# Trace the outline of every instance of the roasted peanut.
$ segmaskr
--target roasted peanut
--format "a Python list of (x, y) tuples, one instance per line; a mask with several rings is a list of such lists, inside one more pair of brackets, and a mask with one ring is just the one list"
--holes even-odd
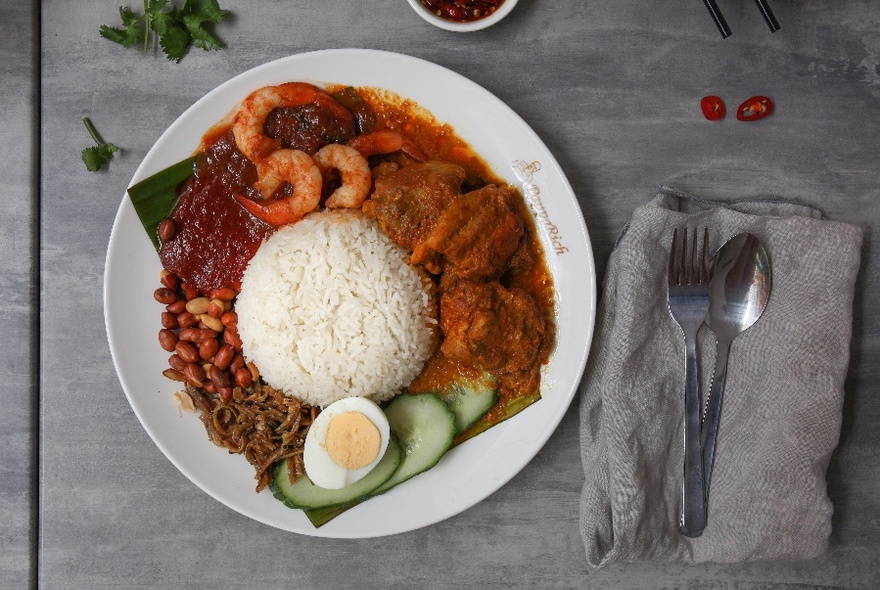
[(224, 389), (230, 388), (232, 384), (228, 373), (216, 367), (216, 365), (211, 365), (208, 374), (209, 377), (219, 392)]
[(248, 362), (247, 367), (251, 374), (253, 381), (257, 381), (260, 379), (260, 375), (258, 367), (252, 362)]
[(174, 290), (170, 289), (166, 287), (162, 287), (155, 290), (153, 295), (155, 300), (160, 303), (165, 304), (170, 304), (177, 301), (177, 296)]
[(186, 310), (191, 313), (197, 316), (206, 313), (209, 305), (210, 301), (207, 297), (196, 297), (188, 301), (186, 305)]
[(240, 369), (246, 366), (245, 363), (245, 359), (241, 353), (235, 355), (229, 367), (230, 370), (233, 374)]
[(232, 347), (228, 345), (224, 345), (219, 348), (214, 357), (213, 363), (219, 370), (226, 370), (230, 365), (235, 355), (235, 353)]
[(166, 310), (171, 313), (178, 315), (185, 312), (186, 304), (185, 300), (180, 299), (166, 306)]
[(181, 382), (186, 382), (186, 377), (180, 371), (170, 368), (163, 371), (163, 375), (167, 378), (174, 381)]
[(205, 313), (200, 316), (200, 321), (209, 329), (213, 330), (218, 333), (223, 331), (224, 327), (221, 322), (219, 318), (213, 317), (207, 313)]
[(221, 322), (224, 327), (237, 326), (238, 318), (236, 312), (232, 311), (225, 311), (221, 316)]
[(208, 339), (200, 342), (198, 349), (200, 358), (207, 361), (214, 357), (219, 348), (219, 341), (216, 339)]
[(166, 269), (163, 269), (160, 273), (160, 282), (166, 287), (173, 290), (179, 286), (180, 281), (178, 277)]
[(185, 329), (190, 328), (197, 325), (199, 321), (199, 317), (187, 311), (184, 311), (177, 316), (178, 322), (180, 327)]
[(250, 371), (246, 368), (241, 368), (235, 372), (234, 376), (236, 384), (240, 387), (245, 388), (249, 387), (252, 383), (252, 376)]
[(176, 233), (176, 224), (172, 218), (164, 218), (159, 224), (157, 228), (157, 233), (160, 240), (164, 243), (172, 239)]
[(161, 347), (168, 352), (174, 352), (178, 339), (175, 333), (169, 329), (161, 329), (158, 334), (158, 339)]
[(226, 287), (220, 287), (222, 288), (213, 289), (209, 294), (210, 298), (215, 299), (219, 299), (225, 301), (232, 301), (235, 297), (235, 292), (233, 289)]
[(181, 287), (184, 292), (185, 297), (188, 301), (199, 297), (197, 288), (185, 282), (181, 282)]
[(213, 339), (217, 337), (217, 332), (210, 329), (192, 327), (181, 330), (178, 335), (179, 339), (191, 342), (199, 343), (209, 339)]
[(166, 311), (161, 313), (161, 323), (163, 328), (170, 329), (176, 329), (180, 326), (176, 315), (172, 313)]
[(242, 349), (242, 342), (236, 330), (229, 326), (223, 333), (223, 338), (224, 342), (228, 344), (234, 348), (236, 352), (240, 352)]
[(229, 387), (220, 390), (217, 392), (220, 396), (223, 401), (228, 401), (232, 398), (233, 392), (233, 388)]
[(171, 368), (183, 372), (188, 363), (182, 359), (178, 354), (174, 354), (169, 357), (168, 363)]
[(219, 299), (211, 299), (207, 308), (206, 313), (212, 317), (218, 319), (221, 317), (225, 310), (224, 305), (225, 302)]
[(181, 372), (186, 376), (188, 382), (195, 387), (201, 387), (204, 385), (205, 375), (204, 370), (199, 366), (193, 363), (187, 363)]
[(189, 363), (193, 363), (200, 360), (198, 350), (192, 343), (181, 340), (179, 340), (175, 347), (175, 352), (185, 361)]

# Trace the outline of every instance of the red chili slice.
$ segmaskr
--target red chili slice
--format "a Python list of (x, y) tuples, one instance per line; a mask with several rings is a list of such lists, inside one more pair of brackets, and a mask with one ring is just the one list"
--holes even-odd
[(703, 113), (706, 119), (713, 121), (722, 119), (725, 114), (725, 105), (721, 97), (709, 95), (702, 98), (700, 104)]
[(737, 119), (741, 121), (752, 121), (764, 118), (772, 113), (774, 106), (772, 100), (765, 96), (753, 96), (741, 104), (737, 111)]

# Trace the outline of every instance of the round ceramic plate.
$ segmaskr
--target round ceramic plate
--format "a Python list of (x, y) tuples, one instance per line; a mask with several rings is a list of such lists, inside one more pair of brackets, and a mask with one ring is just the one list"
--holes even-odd
[(369, 50), (330, 50), (297, 55), (271, 62), (242, 74), (213, 90), (181, 115), (158, 140), (135, 173), (132, 184), (189, 156), (197, 147), (203, 134), (254, 89), (287, 81), (304, 81), (384, 88), (414, 101), (433, 113), (438, 121), (448, 123), (509, 183), (520, 188), (531, 208), (555, 283), (558, 333), (557, 344), (542, 377), (542, 399), (516, 416), (450, 451), (435, 468), (378, 497), (353, 508), (318, 529), (299, 511), (287, 508), (267, 490), (255, 494), (254, 470), (242, 456), (231, 455), (210, 442), (197, 415), (180, 411), (172, 397), (177, 385), (163, 377), (168, 355), (156, 341), (162, 307), (151, 298), (162, 266), (127, 196), (123, 196), (111, 234), (106, 261), (104, 292), (105, 320), (110, 348), (121, 384), (137, 417), (162, 452), (192, 482), (225, 505), (253, 519), (281, 529), (314, 536), (360, 538), (388, 535), (426, 526), (458, 514), (489, 496), (516, 475), (538, 452), (556, 428), (571, 403), (583, 371), (593, 330), (595, 309), (595, 276), (593, 256), (582, 213), (567, 179), (542, 141), (510, 108), (479, 85), (440, 66), (404, 55)]

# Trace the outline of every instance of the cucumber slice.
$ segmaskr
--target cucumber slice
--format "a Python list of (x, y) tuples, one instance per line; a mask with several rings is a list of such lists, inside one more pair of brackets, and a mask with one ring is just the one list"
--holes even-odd
[(391, 430), (399, 439), (405, 455), (399, 467), (390, 478), (373, 491), (370, 496), (378, 495), (436, 465), (440, 459), (451, 447), (455, 432), (455, 416), (444, 402), (431, 393), (398, 395), (385, 409)]
[(434, 393), (446, 403), (455, 415), (455, 432), (457, 436), (473, 425), (489, 411), (498, 402), (497, 381), (490, 373), (486, 373), (475, 379), (460, 378), (447, 387)]
[(374, 490), (388, 480), (398, 469), (401, 464), (403, 453), (396, 436), (392, 434), (386, 452), (373, 470), (363, 478), (343, 488), (331, 490), (316, 486), (305, 474), (292, 484), (287, 475), (287, 460), (280, 461), (275, 468), (273, 482), (270, 486), (273, 495), (288, 507), (298, 509), (310, 509), (334, 506), (347, 503), (369, 495)]

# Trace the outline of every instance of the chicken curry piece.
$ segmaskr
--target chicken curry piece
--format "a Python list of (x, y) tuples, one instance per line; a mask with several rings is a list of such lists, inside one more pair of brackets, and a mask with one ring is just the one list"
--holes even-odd
[[(375, 180), (375, 190), (363, 207), (365, 214), (376, 218), (383, 231), (394, 241), (411, 252), (411, 263), (420, 265), (436, 279), (439, 293), (439, 325), (443, 338), (439, 353), (445, 360), (432, 365), (446, 367), (460, 365), (492, 373), (498, 378), (501, 396), (532, 394), (539, 388), (541, 366), (548, 356), (551, 341), (548, 314), (536, 300), (547, 293), (530, 293), (526, 287), (533, 283), (531, 275), (540, 260), (532, 233), (517, 205), (518, 194), (510, 187), (490, 185), (462, 193), (465, 170), (453, 163), (427, 162), (411, 164), (382, 174)], [(548, 281), (548, 274), (539, 273)]]

